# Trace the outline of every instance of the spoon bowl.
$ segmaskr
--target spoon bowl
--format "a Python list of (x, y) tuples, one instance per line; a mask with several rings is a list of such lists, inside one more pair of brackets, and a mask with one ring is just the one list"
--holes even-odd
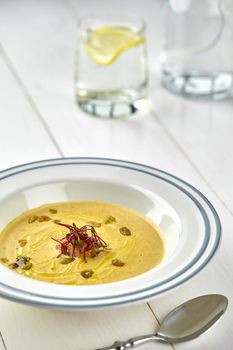
[(167, 315), (163, 321), (159, 330), (156, 335), (158, 337), (170, 343), (187, 341), (193, 339), (197, 337), (206, 331), (216, 323), (224, 313), (226, 309), (228, 304), (228, 300), (225, 296), (213, 294), (214, 295), (206, 295), (195, 298), (189, 301), (184, 303), (176, 308)]
[(226, 311), (228, 304), (228, 300), (224, 295), (212, 294), (210, 295), (203, 295), (185, 302), (170, 312), (164, 319), (157, 333), (132, 338), (125, 342), (117, 341), (112, 346), (103, 348), (96, 350), (124, 350), (144, 344), (146, 342), (158, 340), (164, 341), (170, 343), (175, 343), (187, 341), (198, 337), (212, 327), (221, 317)]

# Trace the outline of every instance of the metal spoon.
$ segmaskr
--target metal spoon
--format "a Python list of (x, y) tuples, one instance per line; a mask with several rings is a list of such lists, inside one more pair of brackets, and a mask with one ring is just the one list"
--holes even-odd
[(132, 338), (125, 342), (117, 341), (111, 346), (95, 350), (124, 350), (144, 344), (146, 342), (158, 340), (170, 343), (174, 343), (186, 341), (193, 339), (205, 332), (219, 320), (226, 310), (228, 303), (228, 299), (222, 295), (212, 294), (214, 295), (205, 295), (190, 300), (177, 307), (166, 316), (162, 323), (158, 332), (156, 333)]

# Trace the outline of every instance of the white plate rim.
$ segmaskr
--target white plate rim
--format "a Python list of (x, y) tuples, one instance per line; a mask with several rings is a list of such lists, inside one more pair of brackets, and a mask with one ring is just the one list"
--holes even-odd
[[(73, 307), (83, 309), (111, 306), (118, 306), (124, 304), (145, 300), (169, 291), (177, 287), (196, 275), (201, 270), (204, 268), (214, 255), (219, 245), (221, 238), (221, 223), (218, 215), (214, 207), (204, 195), (204, 194), (185, 181), (167, 172), (150, 166), (138, 163), (122, 160), (107, 158), (85, 157), (69, 157), (65, 158), (56, 158), (27, 163), (4, 170), (0, 172), (0, 181), (10, 176), (14, 176), (22, 172), (32, 170), (43, 167), (47, 167), (52, 165), (81, 164), (103, 165), (116, 166), (122, 168), (128, 168), (135, 171), (140, 171), (154, 176), (158, 173), (156, 177), (160, 177), (163, 181), (165, 176), (174, 181), (168, 181), (177, 188), (182, 191), (193, 200), (206, 219), (206, 225), (209, 226), (209, 217), (199, 200), (201, 199), (210, 211), (214, 220), (216, 228), (215, 236), (211, 250), (203, 262), (190, 274), (182, 279), (175, 284), (169, 285), (170, 281), (161, 282), (166, 287), (160, 291), (153, 291), (158, 285), (149, 287), (144, 290), (139, 290), (133, 297), (132, 292), (114, 296), (93, 298), (92, 300), (75, 298), (76, 299), (55, 298), (56, 303), (51, 302), (55, 299), (50, 296), (43, 296), (32, 293), (26, 293), (16, 288), (5, 286), (0, 282), (0, 296), (22, 302), (52, 307), (71, 308)], [(191, 192), (193, 192), (198, 198), (194, 197)], [(179, 187), (175, 181), (181, 185)], [(67, 300), (69, 303), (63, 303)], [(92, 303), (93, 299), (96, 304)], [(142, 294), (146, 291), (146, 295)], [(182, 187), (187, 187), (188, 190)]]

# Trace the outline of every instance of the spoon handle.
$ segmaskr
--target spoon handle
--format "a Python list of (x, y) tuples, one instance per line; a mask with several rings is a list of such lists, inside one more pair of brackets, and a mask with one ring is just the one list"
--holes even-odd
[(122, 341), (117, 341), (112, 345), (107, 347), (96, 349), (97, 350), (126, 350), (134, 347), (139, 346), (145, 343), (146, 342), (153, 341), (157, 339), (159, 339), (160, 338), (155, 335), (157, 334), (150, 334), (148, 335), (140, 336), (132, 338), (124, 342)]

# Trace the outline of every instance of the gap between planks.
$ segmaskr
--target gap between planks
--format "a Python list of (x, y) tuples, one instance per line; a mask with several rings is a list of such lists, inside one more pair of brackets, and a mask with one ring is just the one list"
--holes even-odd
[[(51, 140), (58, 152), (61, 157), (64, 157), (64, 154), (62, 150), (51, 132), (40, 111), (32, 97), (29, 93), (19, 74), (16, 70), (7, 53), (5, 49), (1, 43), (0, 46), (0, 53), (6, 65), (13, 76), (17, 84), (20, 88), (24, 96), (30, 105), (32, 109), (35, 113)], [(6, 344), (3, 337), (3, 336), (0, 330), (0, 350), (7, 350)], [(158, 323), (160, 326), (160, 323), (156, 315), (151, 307), (149, 303), (147, 303), (147, 305), (150, 311), (153, 315), (155, 319)], [(172, 344), (167, 344), (169, 345), (175, 350)]]
[[(153, 315), (160, 327), (161, 324), (154, 311), (148, 301), (147, 303), (146, 303), (150, 311)], [(168, 343), (165, 344), (170, 345), (173, 350), (175, 350), (174, 346), (172, 345), (174, 344)]]
[(16, 70), (7, 53), (5, 49), (1, 43), (0, 45), (0, 53), (3, 59), (3, 60), (13, 76), (16, 82), (20, 88), (24, 96), (30, 105), (32, 109), (35, 113), (43, 127), (44, 128), (55, 147), (58, 153), (61, 157), (64, 157), (64, 154), (58, 143), (54, 137), (47, 124), (35, 102), (32, 97), (29, 93), (21, 78), (19, 74)]
[[(26, 99), (29, 103), (51, 140), (58, 152), (61, 157), (65, 156), (63, 151), (50, 130), (47, 124), (35, 102), (32, 97), (29, 93), (20, 76), (17, 72), (7, 53), (1, 43), (0, 46), (0, 53), (5, 63), (10, 71), (14, 77), (18, 85), (21, 89)], [(188, 155), (182, 147), (177, 141), (175, 137), (172, 135), (170, 131), (166, 126), (160, 119), (155, 111), (151, 110), (151, 112), (154, 116), (159, 124), (172, 142), (200, 177), (207, 186), (220, 202), (223, 206), (230, 214), (233, 218), (233, 212), (215, 190), (202, 173), (197, 166)], [(74, 17), (71, 15), (72, 19)]]
[[(165, 124), (162, 121), (157, 114), (152, 108), (151, 112), (160, 126), (161, 126), (165, 133), (171, 141), (176, 147), (193, 168), (207, 186), (220, 202), (223, 206), (230, 214), (232, 217), (233, 215), (233, 211), (232, 211), (221, 197), (215, 190), (202, 173), (197, 166), (188, 155), (182, 147), (177, 141)], [(66, 0), (66, 2), (70, 11), (71, 18), (75, 19), (76, 8), (70, 0)], [(148, 306), (150, 307), (149, 303)]]
[[(6, 51), (4, 47), (0, 43), (0, 53), (6, 65), (12, 74), (16, 82), (21, 89), (26, 99), (29, 103), (51, 140), (58, 152), (61, 157), (64, 157), (64, 154), (58, 143), (49, 128), (34, 100), (28, 91), (19, 74), (16, 70)], [(208, 187), (230, 214), (233, 217), (233, 212), (229, 209), (227, 205), (209, 183), (197, 166), (188, 155), (182, 147), (177, 141), (170, 131), (166, 126), (161, 120), (155, 111), (151, 110), (151, 112), (155, 117), (158, 123), (162, 128), (172, 142), (200, 177)], [(2, 334), (0, 330), (0, 350), (7, 350), (6, 344)], [(70, 15), (73, 20), (75, 20), (74, 15), (75, 12), (72, 4), (67, 0), (68, 7), (70, 10)], [(149, 309), (160, 326), (160, 322), (151, 306), (147, 303)], [(171, 344), (167, 343), (174, 350), (176, 348)]]
[(2, 334), (0, 330), (0, 350), (7, 350), (6, 343), (5, 342)]
[(177, 148), (183, 156), (189, 163), (195, 171), (198, 174), (205, 184), (211, 191), (216, 197), (222, 205), (229, 213), (232, 217), (233, 215), (233, 211), (232, 211), (221, 197), (207, 180), (206, 178), (199, 169), (195, 163), (188, 155), (182, 147), (177, 141), (165, 124), (162, 121), (154, 110), (152, 108), (151, 112), (156, 119), (159, 125), (160, 125), (171, 141)]

